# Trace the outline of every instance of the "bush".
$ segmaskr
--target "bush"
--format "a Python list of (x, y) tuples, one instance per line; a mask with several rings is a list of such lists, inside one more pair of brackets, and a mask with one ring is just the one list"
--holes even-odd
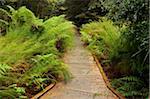
[[(74, 25), (70, 22), (64, 19), (64, 16), (53, 17), (49, 19), (44, 21), (41, 19), (36, 18), (32, 12), (26, 8), (22, 7), (17, 10), (15, 10), (11, 8), (11, 12), (12, 22), (10, 22), (5, 36), (0, 36), (0, 65), (1, 63), (0, 69), (0, 73), (1, 73), (1, 68), (2, 68), (2, 74), (1, 74), (0, 75), (0, 96), (2, 96), (2, 98), (16, 98), (23, 97), (23, 95), (28, 95), (28, 98), (29, 97), (35, 94), (41, 90), (46, 86), (51, 83), (62, 80), (68, 81), (66, 80), (70, 79), (70, 74), (67, 69), (67, 66), (60, 60), (60, 56), (62, 56), (65, 51), (72, 46), (72, 42), (74, 30)], [(60, 41), (62, 45), (60, 45), (61, 49), (57, 49), (56, 45), (58, 40), (62, 40)], [(16, 84), (15, 86), (13, 85)]]

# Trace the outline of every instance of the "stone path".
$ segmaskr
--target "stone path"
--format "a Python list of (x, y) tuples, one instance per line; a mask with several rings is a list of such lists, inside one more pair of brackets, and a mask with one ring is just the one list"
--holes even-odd
[(73, 76), (73, 79), (69, 82), (66, 84), (62, 83), (58, 83), (53, 89), (48, 92), (43, 96), (39, 99), (118, 99), (106, 86), (101, 75), (97, 66), (91, 54), (84, 48), (80, 39), (77, 35), (75, 41), (75, 46), (65, 57), (65, 63), (69, 65), (69, 68)]

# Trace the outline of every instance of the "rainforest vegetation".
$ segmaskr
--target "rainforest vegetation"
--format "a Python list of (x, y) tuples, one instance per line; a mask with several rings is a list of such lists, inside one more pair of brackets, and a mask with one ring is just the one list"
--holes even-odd
[(149, 0), (0, 0), (0, 99), (28, 98), (33, 96), (50, 84), (60, 81), (64, 81), (66, 82), (71, 79), (71, 75), (66, 64), (62, 60), (63, 56), (73, 45), (74, 34), (78, 31), (80, 32), (81, 39), (86, 47), (92, 54), (96, 55), (102, 65), (103, 68), (113, 87), (128, 99), (143, 99), (148, 98), (149, 90)]

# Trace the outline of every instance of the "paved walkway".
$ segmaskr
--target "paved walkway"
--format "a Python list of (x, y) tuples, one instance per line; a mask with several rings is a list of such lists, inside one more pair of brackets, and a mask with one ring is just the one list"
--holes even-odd
[(48, 92), (42, 97), (39, 99), (118, 99), (106, 86), (101, 75), (97, 66), (91, 54), (83, 47), (79, 37), (77, 35), (75, 41), (75, 46), (65, 57), (65, 63), (69, 65), (69, 68), (73, 76), (73, 79), (69, 82), (67, 84), (61, 83), (57, 84), (53, 89)]

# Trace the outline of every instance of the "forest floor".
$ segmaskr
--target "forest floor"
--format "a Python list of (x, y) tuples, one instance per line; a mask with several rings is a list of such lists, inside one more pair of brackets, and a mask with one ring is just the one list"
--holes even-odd
[(64, 58), (65, 63), (68, 64), (70, 72), (72, 73), (73, 78), (66, 84), (62, 82), (57, 84), (56, 85), (53, 89), (49, 91), (40, 98), (41, 99), (118, 99), (106, 86), (101, 74), (100, 73), (98, 68), (91, 53), (86, 49), (84, 48), (79, 36), (77, 35), (76, 35), (74, 43), (75, 43), (74, 48), (67, 53)]

